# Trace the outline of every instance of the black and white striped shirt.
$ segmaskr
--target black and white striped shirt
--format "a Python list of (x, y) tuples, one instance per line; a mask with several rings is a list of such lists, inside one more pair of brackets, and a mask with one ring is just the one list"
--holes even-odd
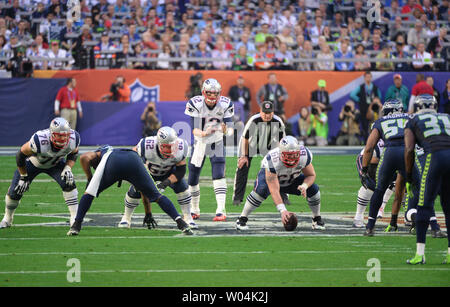
[(271, 120), (265, 123), (262, 119), (260, 113), (251, 116), (244, 128), (239, 144), (239, 156), (243, 155), (242, 152), (242, 139), (244, 138), (249, 141), (248, 157), (252, 157), (258, 155), (264, 156), (272, 149), (278, 146), (279, 142), (285, 135), (285, 126), (281, 118), (275, 114)]

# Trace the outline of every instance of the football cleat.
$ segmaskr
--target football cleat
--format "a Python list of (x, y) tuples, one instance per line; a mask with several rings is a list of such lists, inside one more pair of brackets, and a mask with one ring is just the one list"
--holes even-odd
[(249, 227), (247, 225), (248, 218), (244, 216), (240, 216), (236, 222), (235, 226), (236, 230), (248, 230)]
[(431, 234), (433, 238), (447, 238), (447, 233), (445, 231), (441, 231), (440, 229), (438, 230), (431, 230)]
[(312, 229), (315, 230), (325, 230), (325, 225), (321, 218), (321, 216), (317, 216), (312, 219)]
[(67, 231), (67, 236), (75, 236), (79, 234), (80, 230), (77, 229), (73, 227), (72, 226), (68, 232)]
[(218, 213), (213, 219), (213, 221), (226, 221), (226, 215), (222, 214), (223, 213)]
[(194, 234), (192, 230), (188, 224), (181, 218), (177, 219), (176, 221), (178, 229), (182, 231), (183, 234), (188, 235), (192, 235)]
[(384, 232), (388, 233), (386, 232), (398, 232), (398, 226), (396, 225), (388, 225), (384, 231)]
[(420, 264), (425, 264), (425, 258), (424, 254), (423, 256), (417, 254), (412, 258), (407, 260), (407, 264), (415, 265)]
[(373, 237), (375, 233), (374, 230), (374, 228), (366, 228), (365, 233), (364, 231), (364, 236), (366, 236)]
[(191, 213), (191, 215), (194, 220), (199, 219), (200, 215), (201, 214)]
[(130, 223), (126, 221), (122, 221), (118, 224), (118, 228), (131, 228), (131, 223)]
[(11, 227), (11, 223), (10, 223), (3, 219), (4, 220), (0, 221), (0, 229), (7, 228)]
[(450, 264), (450, 254), (447, 254), (445, 260), (444, 258), (443, 264)]
[(364, 228), (365, 226), (363, 220), (354, 220), (352, 226), (354, 228)]
[(200, 227), (194, 222), (190, 222), (189, 225), (191, 229), (197, 229)]

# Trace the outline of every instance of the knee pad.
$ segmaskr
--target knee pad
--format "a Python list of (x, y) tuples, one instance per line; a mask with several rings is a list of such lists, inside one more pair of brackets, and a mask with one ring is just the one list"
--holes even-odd
[(307, 201), (309, 206), (315, 206), (320, 205), (320, 192), (321, 191), (317, 190), (317, 193), (310, 197), (307, 197)]
[(308, 198), (312, 198), (313, 197), (319, 193), (319, 199), (320, 197), (320, 193), (318, 185), (314, 183), (315, 184), (313, 184), (307, 189), (306, 193)]
[(137, 192), (135, 188), (132, 184), (126, 194), (130, 199), (138, 199), (138, 202), (141, 197), (141, 194), (138, 190)]
[(9, 195), (6, 195), (5, 198), (5, 204), (7, 209), (13, 210), (17, 208), (19, 204), (20, 200), (16, 200), (12, 199)]
[(188, 189), (184, 191), (176, 194), (177, 200), (180, 205), (189, 205), (191, 201), (191, 194), (189, 190), (190, 189)]

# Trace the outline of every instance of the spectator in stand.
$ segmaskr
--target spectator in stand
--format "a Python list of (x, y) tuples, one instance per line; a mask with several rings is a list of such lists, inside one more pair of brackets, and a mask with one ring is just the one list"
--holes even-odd
[[(104, 31), (101, 35), (100, 42), (97, 46), (94, 47), (95, 67), (106, 67), (111, 68), (112, 63), (112, 59), (115, 58), (115, 53), (112, 53), (116, 48), (114, 44), (110, 41), (109, 33), (105, 32)], [(104, 53), (106, 52), (112, 52), (110, 53)]]
[(427, 35), (425, 28), (424, 30), (422, 21), (418, 20), (414, 23), (414, 28), (410, 29), (408, 33), (407, 40), (408, 45), (415, 46), (420, 42), (426, 43)]
[(434, 63), (433, 63), (431, 54), (425, 51), (425, 43), (421, 42), (417, 44), (416, 48), (416, 52), (412, 55), (412, 59), (414, 60), (412, 63), (413, 69), (416, 71), (427, 71), (432, 70)]
[(225, 49), (225, 42), (223, 36), (218, 35), (216, 43), (215, 48), (211, 53), (211, 57), (218, 60), (213, 62), (213, 68), (217, 70), (225, 70), (231, 68), (232, 62), (230, 61), (226, 61), (230, 59), (230, 55), (229, 51)]
[(276, 36), (281, 42), (286, 44), (289, 46), (291, 46), (295, 44), (295, 41), (291, 33), (292, 32), (292, 28), (288, 26), (284, 26), (286, 27), (283, 27), (281, 33), (280, 33), (277, 35)]
[(429, 52), (432, 56), (432, 57), (445, 59), (445, 63), (436, 63), (436, 65), (435, 65), (437, 69), (442, 71), (446, 71), (448, 70), (448, 66), (446, 66), (446, 62), (448, 62), (448, 55), (450, 47), (444, 45), (450, 41), (446, 38), (447, 34), (447, 28), (443, 27), (439, 29), (439, 35), (431, 39), (427, 47), (427, 52)]
[(266, 23), (262, 23), (261, 26), (260, 32), (257, 33), (254, 37), (254, 41), (256, 45), (267, 42), (266, 41), (267, 36), (268, 37), (272, 37), (273, 35), (269, 33), (269, 25)]
[(241, 45), (236, 54), (234, 55), (232, 65), (232, 70), (251, 70), (251, 66), (249, 63), (249, 59), (251, 59), (251, 58), (248, 54), (245, 45)]
[(79, 95), (76, 86), (76, 78), (68, 78), (65, 86), (60, 89), (57, 94), (54, 104), (54, 113), (56, 117), (62, 117), (66, 119), (69, 123), (70, 127), (75, 130), (77, 126), (77, 117), (78, 115), (81, 119), (83, 116), (82, 108)]
[(247, 52), (248, 52), (251, 54), (257, 51), (254, 43), (251, 41), (250, 40), (250, 36), (247, 32), (243, 32), (241, 35), (241, 39), (240, 40), (236, 45), (236, 50), (240, 50), (239, 49), (243, 44), (246, 48)]
[(173, 57), (174, 55), (174, 51), (173, 53), (172, 46), (168, 43), (164, 43), (162, 47), (162, 51), (158, 56), (158, 61), (156, 65), (156, 68), (166, 70), (171, 69), (173, 68), (172, 64), (173, 63), (166, 60), (169, 59)]
[(314, 26), (310, 28), (309, 35), (310, 35), (312, 44), (315, 45), (318, 43), (318, 37), (322, 34), (324, 26), (323, 23), (323, 18), (320, 16), (316, 16), (315, 18), (315, 22)]
[(440, 102), (440, 94), (438, 90), (434, 87), (434, 80), (432, 76), (427, 76), (426, 78), (426, 82), (432, 87), (433, 91), (433, 95), (438, 103)]
[(366, 48), (367, 50), (380, 52), (382, 49), (384, 44), (382, 42), (381, 38), (379, 34), (373, 34), (372, 37), (372, 43)]
[(389, 61), (393, 58), (391, 54), (389, 46), (386, 44), (387, 45), (383, 45), (381, 52), (376, 56), (376, 59), (380, 59), (385, 61), (376, 62), (376, 70), (381, 71), (390, 71), (394, 70), (394, 65), (392, 61)]
[(413, 114), (411, 113), (415, 113), (414, 106), (414, 102), (416, 97), (420, 95), (425, 94), (434, 95), (434, 91), (432, 87), (425, 81), (425, 77), (422, 73), (418, 73), (416, 76), (416, 84), (412, 87), (410, 100), (409, 101), (408, 113)]
[(359, 125), (360, 117), (360, 110), (356, 109), (353, 101), (349, 100), (342, 108), (338, 118), (342, 123), (339, 133), (336, 140), (336, 145), (341, 146), (345, 145), (352, 146), (356, 146), (361, 144), (360, 139), (360, 123)]
[(263, 43), (265, 44), (258, 44), (257, 47), (257, 52), (254, 57), (253, 61), (253, 65), (256, 70), (268, 70), (272, 68), (274, 64), (272, 60), (268, 61), (269, 60), (262, 60), (264, 59), (268, 59), (273, 58), (274, 54), (268, 53), (267, 50), (267, 44)]
[(292, 53), (288, 50), (288, 48), (287, 44), (282, 42), (280, 45), (279, 49), (275, 53), (274, 59), (275, 63), (274, 69), (283, 70), (292, 70), (293, 68), (293, 57)]
[[(344, 41), (341, 45), (341, 49), (334, 53), (334, 58), (337, 59), (353, 59), (353, 55), (351, 51), (348, 50), (348, 44)], [(350, 71), (354, 70), (354, 62), (335, 62), (335, 67), (337, 71)]]
[(144, 53), (142, 49), (142, 45), (138, 43), (139, 44), (135, 44), (133, 50), (135, 51), (132, 53), (132, 57), (137, 58), (137, 60), (131, 62), (130, 65), (132, 69), (148, 69), (147, 63), (143, 61), (139, 61), (146, 58), (146, 53)]
[[(191, 57), (191, 52), (189, 51), (189, 47), (188, 42), (182, 40), (179, 44), (177, 50), (174, 57), (185, 58)], [(178, 62), (173, 62), (173, 65), (175, 69), (180, 70), (188, 70), (193, 69), (194, 63), (192, 62), (185, 61), (182, 61)]]
[[(27, 58), (32, 57), (46, 57), (46, 52), (44, 49), (40, 48), (36, 42), (37, 41), (33, 41), (30, 46), (27, 50), (26, 52), (26, 56)], [(46, 70), (47, 68), (47, 61), (33, 61), (33, 68), (34, 70), (41, 69)], [(0, 51), (1, 49), (1, 43), (0, 45)]]
[[(298, 56), (300, 59), (304, 59), (308, 60), (313, 59), (313, 49), (311, 41), (306, 40), (303, 44), (303, 48), (299, 50)], [(297, 70), (309, 71), (313, 69), (313, 62), (299, 62), (298, 65)]]
[(335, 69), (334, 57), (333, 53), (332, 53), (329, 45), (325, 43), (321, 46), (321, 50), (317, 55), (317, 59), (320, 60), (324, 60), (326, 59), (331, 61), (319, 61), (315, 62), (315, 70), (332, 71), (336, 70)]
[(450, 114), (450, 79), (447, 79), (446, 83), (446, 87), (444, 89), (442, 93), (442, 99), (439, 103), (438, 111), (444, 113)]
[[(414, 10), (415, 9), (419, 10), (422, 13), (424, 13), (423, 8), (418, 4), (416, 0), (407, 0), (407, 2), (402, 8), (401, 13), (404, 14), (412, 14)], [(408, 16), (404, 18), (407, 20), (409, 20)]]
[[(194, 53), (194, 57), (201, 58), (211, 58), (211, 54), (207, 49), (207, 45), (206, 41), (200, 41), (197, 47), (197, 49)], [(209, 61), (198, 61), (196, 62), (195, 63), (195, 69), (200, 70), (204, 70), (211, 69), (213, 64)]]
[[(410, 58), (409, 54), (404, 51), (404, 45), (402, 36), (399, 36), (396, 43), (395, 47), (395, 51), (392, 53), (393, 59), (406, 59)], [(411, 66), (409, 62), (395, 62), (394, 65), (394, 70), (397, 71), (409, 71)]]
[(369, 56), (366, 54), (364, 45), (360, 43), (361, 44), (356, 45), (354, 58), (359, 60), (357, 61), (359, 62), (355, 62), (355, 70), (360, 71), (365, 70), (369, 70), (371, 66), (371, 63), (367, 60), (369, 60)]
[[(51, 44), (51, 48), (47, 51), (46, 56), (49, 58), (48, 63), (48, 69), (55, 70), (70, 70), (75, 61), (72, 57), (70, 53), (67, 53), (64, 49), (60, 49), (59, 45), (59, 41), (52, 41)], [(68, 60), (66, 61), (58, 61), (50, 60), (55, 58), (65, 58)]]
[(409, 90), (406, 86), (402, 84), (402, 76), (399, 74), (394, 74), (393, 78), (393, 82), (394, 84), (389, 87), (385, 95), (385, 102), (389, 99), (399, 99), (402, 101), (404, 110), (407, 110), (409, 102), (410, 96)]
[(350, 97), (358, 106), (361, 113), (362, 136), (365, 140), (367, 138), (369, 130), (369, 124), (367, 118), (368, 110), (374, 98), (377, 97), (381, 100), (381, 92), (377, 86), (372, 82), (372, 75), (370, 71), (366, 71), (364, 74), (364, 83), (357, 87), (351, 92)]
[[(439, 36), (440, 32), (440, 29), (437, 28), (437, 24), (436, 21), (429, 21), (427, 26), (425, 30), (426, 30), (426, 32), (427, 42), (428, 42), (433, 38)], [(444, 27), (443, 29), (445, 29)]]

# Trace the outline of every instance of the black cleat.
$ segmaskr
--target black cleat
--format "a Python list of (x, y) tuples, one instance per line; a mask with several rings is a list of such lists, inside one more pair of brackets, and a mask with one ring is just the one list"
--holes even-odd
[(325, 224), (321, 218), (321, 216), (317, 216), (312, 219), (312, 229), (315, 230), (325, 230)]
[(440, 229), (438, 230), (431, 230), (431, 234), (433, 238), (447, 238), (447, 233), (445, 231), (441, 231)]
[(176, 221), (178, 229), (180, 229), (181, 230), (183, 234), (188, 235), (192, 235), (194, 234), (192, 230), (188, 224), (181, 218), (177, 219)]
[(366, 228), (366, 232), (365, 230), (364, 235), (365, 236), (373, 237), (375, 233), (374, 230), (374, 228)]
[(77, 220), (75, 220), (70, 229), (67, 233), (68, 236), (74, 236), (78, 235), (81, 230), (81, 226), (82, 222)]
[(240, 216), (236, 222), (235, 226), (236, 230), (248, 230), (248, 228), (247, 224), (248, 218), (244, 216)]

